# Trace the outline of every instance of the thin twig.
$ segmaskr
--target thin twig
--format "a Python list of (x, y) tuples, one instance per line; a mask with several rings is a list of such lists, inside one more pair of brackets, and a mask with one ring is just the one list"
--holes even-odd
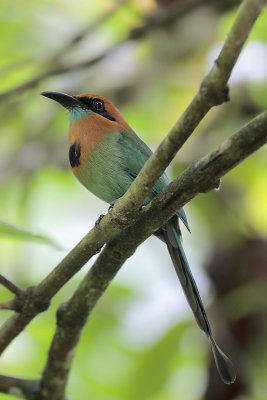
[(16, 303), (13, 298), (12, 300), (4, 302), (0, 302), (0, 310), (10, 310), (17, 311)]
[(0, 284), (1, 284), (7, 288), (10, 292), (14, 293), (18, 297), (22, 295), (24, 291), (19, 287), (6, 278), (1, 274), (0, 275)]

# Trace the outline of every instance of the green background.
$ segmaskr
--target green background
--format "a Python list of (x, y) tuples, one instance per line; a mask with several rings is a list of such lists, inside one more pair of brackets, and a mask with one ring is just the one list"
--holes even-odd
[[(87, 232), (101, 213), (106, 213), (108, 206), (85, 190), (75, 179), (68, 168), (67, 115), (59, 105), (38, 95), (43, 90), (62, 91), (70, 94), (96, 93), (106, 96), (118, 107), (130, 125), (153, 150), (157, 146), (179, 117), (198, 89), (228, 32), (237, 12), (236, 6), (223, 11), (207, 2), (177, 19), (175, 23), (160, 29), (155, 28), (141, 40), (126, 40), (128, 33), (156, 11), (155, 1), (128, 0), (110, 17), (86, 34), (78, 44), (66, 47), (70, 40), (115, 6), (115, 1), (28, 0), (2, 1), (0, 7), (0, 92), (1, 131), (0, 136), (0, 235), (1, 273), (21, 287), (38, 284)], [(126, 263), (90, 316), (78, 347), (67, 389), (69, 399), (120, 400), (186, 400), (209, 399), (214, 389), (217, 399), (267, 399), (267, 328), (266, 324), (267, 288), (266, 234), (267, 230), (267, 149), (262, 149), (224, 177), (220, 190), (200, 195), (185, 207), (192, 233), (183, 232), (185, 248), (219, 343), (234, 361), (238, 371), (237, 383), (229, 388), (219, 382), (212, 363), (209, 367), (211, 357), (208, 342), (198, 328), (188, 307), (164, 245), (155, 238), (148, 239)], [(205, 155), (266, 107), (267, 103), (267, 11), (259, 17), (230, 82), (231, 102), (212, 109), (169, 167), (168, 174), (173, 179), (191, 162)], [(43, 368), (55, 326), (55, 312), (60, 303), (69, 298), (92, 263), (94, 258), (55, 296), (49, 310), (36, 318), (5, 352), (0, 362), (0, 373), (38, 379)], [(12, 93), (6, 93), (50, 69), (70, 65), (69, 72), (48, 77)], [(123, 42), (99, 62), (89, 67), (72, 70), (71, 66), (99, 55), (118, 42)], [(1, 287), (0, 300), (5, 301), (12, 297), (9, 292)], [(9, 311), (1, 311), (2, 322), (8, 318)], [(13, 398), (0, 394), (0, 400)]]

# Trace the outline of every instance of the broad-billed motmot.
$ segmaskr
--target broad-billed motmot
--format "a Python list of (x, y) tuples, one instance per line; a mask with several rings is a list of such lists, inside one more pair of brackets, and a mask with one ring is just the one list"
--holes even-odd
[[(69, 160), (72, 171), (79, 181), (89, 190), (99, 198), (109, 203), (113, 203), (125, 193), (145, 163), (152, 153), (148, 146), (140, 139), (127, 123), (117, 108), (109, 101), (101, 96), (93, 94), (84, 94), (73, 96), (57, 92), (43, 92), (42, 95), (58, 102), (67, 110), (70, 122), (69, 137)], [(232, 364), (228, 357), (224, 354), (215, 341), (199, 292), (192, 274), (181, 243), (181, 233), (179, 227), (179, 218), (188, 229), (187, 219), (184, 212), (181, 208), (157, 233), (158, 237), (166, 243), (177, 274), (188, 302), (199, 326), (207, 335), (211, 344), (215, 360), (220, 376), (225, 383), (232, 383), (235, 379), (235, 372)], [(146, 200), (145, 205), (164, 188), (170, 182), (164, 173), (155, 185), (151, 194)]]

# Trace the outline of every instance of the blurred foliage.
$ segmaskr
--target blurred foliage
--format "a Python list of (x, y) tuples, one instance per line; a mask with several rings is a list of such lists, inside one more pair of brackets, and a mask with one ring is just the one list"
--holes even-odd
[[(75, 181), (68, 169), (67, 121), (65, 113), (55, 104), (38, 95), (43, 90), (63, 91), (72, 94), (93, 92), (106, 96), (118, 106), (129, 123), (151, 147), (155, 148), (187, 106), (216, 55), (236, 15), (236, 2), (229, 1), (226, 10), (215, 7), (211, 1), (204, 1), (163, 28), (154, 27), (139, 40), (125, 40), (131, 30), (146, 23), (148, 17), (164, 11), (164, 1), (159, 9), (153, 0), (128, 0), (120, 6), (114, 1), (28, 0), (2, 1), (0, 7), (1, 24), (0, 95), (1, 132), (0, 139), (0, 215), (5, 224), (0, 225), (0, 234), (8, 230), (9, 236), (37, 238), (32, 232), (41, 232), (57, 241), (64, 249), (28, 242), (0, 240), (1, 273), (22, 287), (38, 283), (92, 226), (100, 213), (106, 211), (106, 206), (91, 195)], [(206, 343), (187, 309), (174, 274), (164, 264), (168, 264), (167, 255), (154, 239), (145, 244), (125, 266), (95, 309), (83, 333), (68, 387), (69, 399), (120, 400), (193, 400), (203, 398), (208, 379), (207, 368), (208, 361)], [(267, 155), (264, 147), (223, 178), (221, 191), (198, 196), (186, 207), (193, 235), (185, 235), (185, 246), (206, 304), (209, 300), (209, 280), (196, 267), (207, 262), (218, 249), (226, 253), (249, 238), (262, 237), (267, 234)], [(169, 175), (175, 177), (191, 162), (215, 148), (226, 138), (267, 106), (267, 28), (265, 11), (256, 23), (246, 48), (235, 69), (230, 85), (231, 102), (211, 110), (169, 168)], [(55, 326), (55, 312), (59, 304), (70, 296), (85, 272), (81, 272), (56, 295), (50, 310), (39, 316), (7, 350), (1, 361), (1, 373), (36, 378), (42, 370)], [(266, 353), (259, 351), (258, 342), (252, 339), (238, 350), (249, 379), (249, 394), (242, 393), (244, 399), (266, 399)], [(249, 296), (254, 297), (261, 279), (258, 275), (253, 289), (241, 281), (226, 294), (226, 300), (219, 303), (226, 321), (230, 300), (239, 297), (235, 304), (249, 303)], [(40, 75), (63, 66), (68, 68), (64, 73), (50, 75), (9, 93)], [(266, 291), (260, 290), (262, 300), (253, 303), (253, 312), (266, 312)], [(106, 57), (89, 67), (71, 68), (75, 65), (107, 52)], [(0, 300), (5, 301), (11, 295), (1, 288)], [(267, 323), (261, 325), (262, 337), (267, 337)], [(228, 318), (239, 318), (240, 314), (234, 309)], [(115, 6), (118, 10), (100, 21)], [(244, 306), (242, 316), (251, 309)], [(1, 313), (4, 321), (8, 316), (6, 311)], [(231, 272), (222, 279), (231, 280)], [(12, 398), (0, 394), (0, 400)], [(224, 325), (216, 318), (214, 325)], [(169, 292), (176, 294), (169, 301)], [(166, 308), (160, 311), (161, 302)], [(90, 28), (99, 18), (99, 23)]]
[(49, 238), (43, 235), (30, 232), (11, 225), (6, 223), (2, 221), (0, 221), (0, 237), (3, 238), (9, 238), (21, 240), (39, 241), (45, 244), (51, 244), (55, 245), (55, 242), (54, 242)]

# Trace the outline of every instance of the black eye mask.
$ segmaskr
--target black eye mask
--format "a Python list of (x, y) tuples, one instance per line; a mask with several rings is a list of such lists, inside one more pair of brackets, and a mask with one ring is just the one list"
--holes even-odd
[(80, 97), (76, 99), (87, 107), (84, 108), (90, 109), (90, 110), (112, 121), (116, 121), (116, 119), (110, 114), (106, 111), (104, 103), (102, 99), (96, 98)]

